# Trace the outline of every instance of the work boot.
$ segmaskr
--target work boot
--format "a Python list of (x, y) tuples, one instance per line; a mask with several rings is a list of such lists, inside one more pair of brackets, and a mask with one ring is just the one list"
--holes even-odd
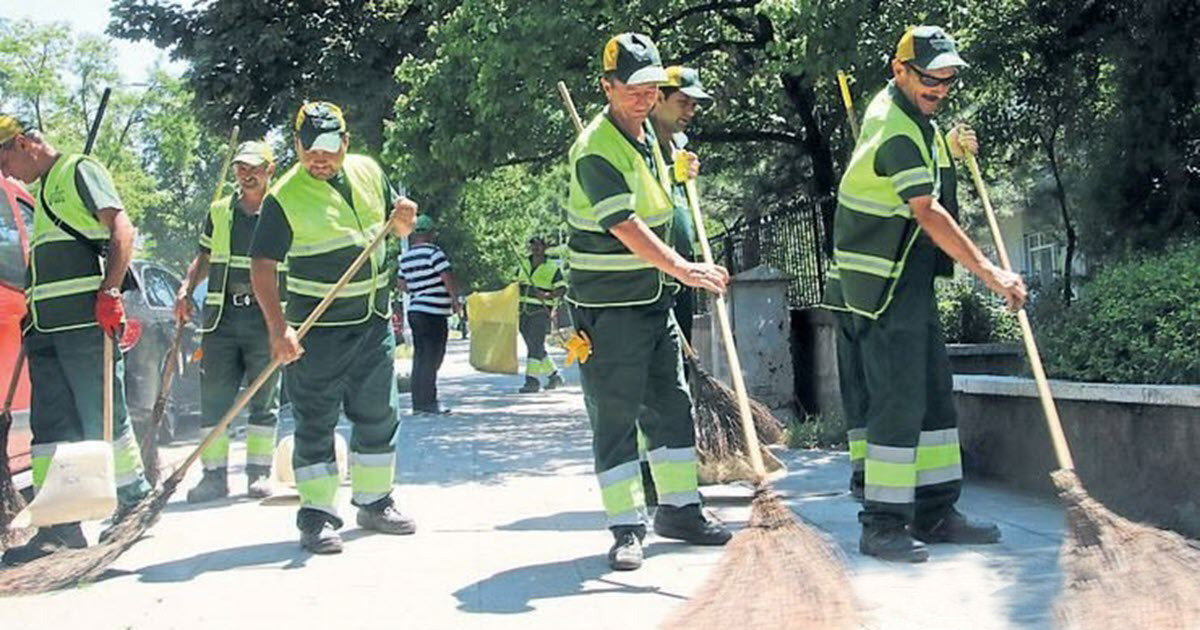
[(550, 375), (545, 386), (545, 390), (547, 391), (556, 389), (564, 383), (563, 379), (557, 371), (556, 371)]
[(52, 526), (40, 527), (31, 539), (24, 545), (5, 550), (2, 557), (3, 565), (14, 566), (27, 563), (46, 556), (63, 549), (81, 549), (87, 547), (87, 541), (84, 536), (79, 522), (71, 522)]
[(537, 379), (526, 375), (524, 385), (517, 391), (520, 393), (537, 393), (540, 389), (540, 384)]
[(303, 548), (313, 554), (336, 554), (343, 552), (343, 543), (341, 537), (335, 530), (342, 526), (342, 520), (319, 510), (307, 508), (301, 508), (297, 514), (297, 525), (301, 532), (300, 543)]
[(973, 521), (952, 507), (945, 517), (938, 519), (928, 526), (919, 526), (915, 523), (910, 528), (912, 537), (927, 544), (942, 543), (965, 544), (993, 544), (999, 542), (1001, 535), (1000, 529), (994, 523), (979, 521)]
[(227, 497), (229, 493), (228, 481), (226, 468), (219, 468), (215, 469), (204, 469), (201, 481), (194, 487), (188, 491), (187, 502), (192, 504), (208, 502)]
[(860, 540), (859, 547), (860, 553), (878, 558), (887, 561), (916, 563), (925, 562), (928, 558), (928, 550), (922, 542), (913, 539), (905, 527), (901, 526), (874, 528), (864, 527)]
[(359, 527), (391, 535), (406, 535), (413, 534), (416, 530), (416, 525), (413, 519), (402, 514), (395, 506), (390, 496), (368, 505), (359, 507), (356, 520)]
[(719, 546), (727, 543), (732, 535), (721, 523), (709, 520), (703, 512), (699, 504), (691, 504), (680, 507), (667, 505), (659, 505), (654, 516), (653, 529), (656, 534), (662, 537), (680, 540), (694, 544)]
[(645, 532), (645, 527), (618, 526), (610, 528), (614, 536), (614, 542), (607, 553), (610, 566), (613, 570), (622, 571), (636, 570), (642, 566), (644, 556), (642, 542)]
[(270, 497), (275, 493), (268, 473), (260, 471), (247, 471), (247, 497), (254, 499), (264, 499)]

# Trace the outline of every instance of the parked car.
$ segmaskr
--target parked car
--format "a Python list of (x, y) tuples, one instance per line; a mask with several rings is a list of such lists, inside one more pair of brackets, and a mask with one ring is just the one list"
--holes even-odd
[[(164, 365), (175, 334), (174, 302), (181, 280), (174, 273), (158, 263), (136, 259), (130, 265), (140, 287), (140, 291), (126, 291), (124, 298), (127, 322), (120, 346), (125, 355), (125, 382), (127, 406), (137, 434), (144, 435), (158, 393)], [(200, 413), (200, 362), (191, 360), (200, 344), (200, 336), (194, 320), (185, 326), (172, 386), (158, 436), (161, 443), (172, 441), (186, 424), (192, 423), (197, 426)], [(193, 312), (201, 313), (198, 303)]]

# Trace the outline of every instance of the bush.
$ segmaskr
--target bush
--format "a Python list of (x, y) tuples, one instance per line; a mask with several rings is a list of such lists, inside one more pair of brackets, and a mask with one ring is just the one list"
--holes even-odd
[(977, 290), (969, 279), (938, 280), (935, 291), (940, 320), (947, 343), (987, 343), (1019, 340), (1020, 334), (1016, 318), (1005, 309), (1002, 301), (994, 295)]
[(1109, 264), (1080, 289), (1081, 297), (1068, 308), (1047, 308), (1040, 305), (1037, 310), (1038, 336), (1048, 373), (1054, 377), (1082, 381), (1163, 384), (1200, 384), (1200, 275), (1196, 272), (1200, 257), (1200, 242), (1183, 242), (1166, 248), (1160, 253)]

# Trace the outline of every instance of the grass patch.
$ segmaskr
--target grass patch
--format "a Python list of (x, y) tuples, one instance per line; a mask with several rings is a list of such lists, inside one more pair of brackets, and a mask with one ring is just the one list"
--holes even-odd
[(785, 430), (786, 434), (786, 444), (789, 449), (813, 449), (817, 448), (832, 449), (847, 449), (846, 424), (844, 419), (840, 413), (830, 413), (828, 414), (809, 414), (801, 418), (793, 418), (788, 420)]

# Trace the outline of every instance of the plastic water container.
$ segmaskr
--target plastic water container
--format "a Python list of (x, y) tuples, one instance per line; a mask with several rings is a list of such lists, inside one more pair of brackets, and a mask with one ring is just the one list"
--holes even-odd
[(38, 527), (78, 521), (100, 520), (111, 515), (117, 507), (117, 501), (112, 443), (100, 440), (58, 444), (48, 467), (44, 483), (33, 500), (12, 521), (10, 528)]

